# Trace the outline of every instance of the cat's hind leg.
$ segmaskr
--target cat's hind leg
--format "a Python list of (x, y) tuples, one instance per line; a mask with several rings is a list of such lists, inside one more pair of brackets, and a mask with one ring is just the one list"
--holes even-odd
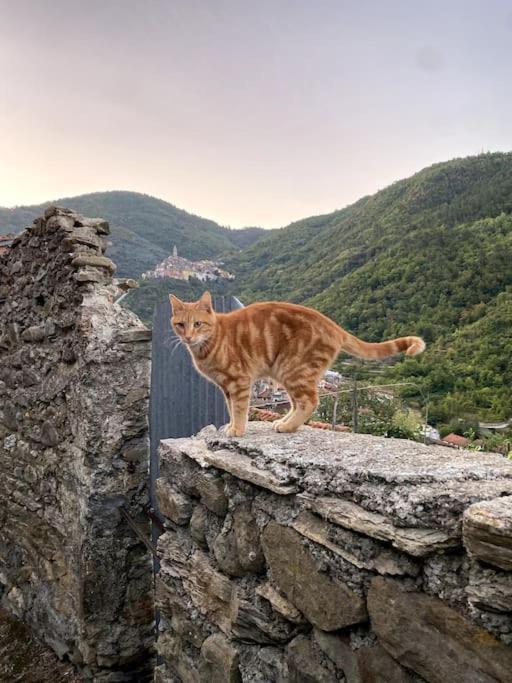
[(277, 420), (272, 423), (274, 430), (278, 431), (278, 425), (282, 424), (288, 420), (291, 417), (294, 412), (296, 407), (295, 404), (294, 400), (290, 394), (289, 397), (291, 406), (288, 412), (283, 416)]
[(278, 432), (294, 432), (309, 419), (317, 406), (319, 398), (316, 380), (313, 382), (288, 388), (287, 389), (293, 401), (294, 408), (284, 421), (280, 421), (274, 425), (274, 429)]

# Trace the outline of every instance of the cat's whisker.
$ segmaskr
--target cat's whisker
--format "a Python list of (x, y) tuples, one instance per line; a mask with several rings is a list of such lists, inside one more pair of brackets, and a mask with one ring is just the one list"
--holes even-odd
[(181, 346), (185, 346), (180, 338), (178, 338), (177, 342), (174, 346), (171, 351), (170, 357), (172, 358), (177, 348)]

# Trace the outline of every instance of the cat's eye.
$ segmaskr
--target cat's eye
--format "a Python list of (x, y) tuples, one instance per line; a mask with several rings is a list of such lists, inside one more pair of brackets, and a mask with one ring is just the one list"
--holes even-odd
[(201, 321), (197, 321), (195, 322), (194, 323), (194, 328), (198, 328), (201, 327), (202, 323)]
[(184, 323), (180, 322), (176, 322), (178, 323), (175, 323), (176, 327), (180, 328), (184, 328), (185, 327)]

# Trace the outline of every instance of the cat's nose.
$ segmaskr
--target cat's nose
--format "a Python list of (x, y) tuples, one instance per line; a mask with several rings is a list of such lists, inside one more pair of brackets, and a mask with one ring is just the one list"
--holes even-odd
[(184, 335), (186, 336), (184, 337), (186, 342), (190, 342), (192, 339), (192, 337), (188, 335)]

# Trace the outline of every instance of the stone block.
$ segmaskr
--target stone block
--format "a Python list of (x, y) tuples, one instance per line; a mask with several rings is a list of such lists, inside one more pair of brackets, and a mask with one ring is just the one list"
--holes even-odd
[(190, 532), (191, 536), (195, 542), (204, 547), (207, 545), (206, 534), (207, 516), (204, 506), (199, 505), (194, 508), (190, 521)]
[(456, 529), (446, 530), (403, 527), (396, 526), (391, 520), (383, 515), (365, 510), (355, 503), (337, 498), (323, 497), (317, 498), (305, 495), (299, 497), (302, 504), (322, 517), (336, 524), (380, 540), (389, 541), (398, 549), (415, 556), (421, 557), (441, 549), (460, 546), (460, 531)]
[(215, 538), (212, 548), (215, 558), (222, 571), (231, 576), (240, 577), (244, 575), (247, 571), (241, 565), (239, 560), (236, 539), (233, 530), (223, 531)]
[(265, 560), (260, 542), (259, 531), (256, 521), (252, 513), (250, 501), (246, 501), (236, 506), (233, 512), (233, 532), (234, 534), (238, 560), (243, 570), (247, 572), (261, 572), (265, 566)]
[(346, 683), (414, 683), (413, 679), (409, 673), (389, 655), (383, 647), (377, 644), (355, 648), (351, 647), (350, 639), (348, 635), (331, 634), (315, 629), (314, 634), (314, 640), (325, 654), (345, 676)]
[(269, 609), (267, 604), (258, 603), (251, 595), (251, 599), (242, 599), (235, 594), (231, 604), (231, 636), (244, 642), (252, 642), (264, 644), (285, 643), (298, 631), (296, 627), (276, 613)]
[(465, 588), (466, 594), (471, 605), (479, 609), (499, 612), (512, 613), (512, 572), (497, 570), (477, 562), (473, 562), (469, 572), (469, 581)]
[(262, 546), (274, 582), (279, 589), (290, 601), (312, 624), (325, 631), (332, 631), (367, 620), (365, 600), (340, 581), (322, 572), (318, 562), (301, 540), (301, 536), (294, 530), (271, 521), (262, 532)]
[(335, 683), (339, 680), (333, 665), (329, 666), (325, 659), (323, 660), (318, 647), (307, 637), (301, 635), (292, 640), (287, 648), (288, 679), (289, 683)]
[(504, 496), (493, 500), (480, 502), (470, 506), (464, 513), (463, 530), (464, 544), (470, 556), (505, 570), (512, 570), (512, 496)]
[(38, 326), (32, 326), (24, 330), (21, 335), (23, 341), (36, 343), (44, 340), (46, 336), (46, 333), (44, 325)]
[(193, 505), (190, 499), (184, 495), (174, 490), (163, 477), (156, 480), (156, 494), (157, 500), (161, 514), (168, 518), (177, 525), (187, 525), (192, 514)]
[(395, 660), (432, 683), (479, 683), (495, 681), (510, 683), (512, 666), (512, 650), (486, 631), (478, 627), (440, 600), (416, 591), (408, 591), (397, 580), (378, 577), (373, 580), (368, 596), (368, 609), (372, 626), (381, 644)]
[(220, 516), (225, 516), (228, 508), (228, 500), (225, 494), (224, 487), (224, 482), (222, 478), (206, 472), (198, 472), (194, 478), (194, 485), (200, 497), (203, 504), (214, 513)]
[(121, 331), (117, 335), (116, 340), (120, 343), (124, 343), (147, 342), (151, 340), (152, 336), (152, 331), (144, 327), (134, 327), (129, 329)]
[(256, 594), (262, 597), (269, 602), (273, 610), (289, 621), (295, 624), (305, 624), (306, 620), (299, 610), (277, 591), (271, 584), (268, 582), (259, 586), (255, 590)]
[(88, 267), (105, 269), (111, 273), (115, 272), (116, 268), (115, 264), (107, 257), (88, 254), (80, 254), (72, 259), (71, 263), (73, 267), (77, 268)]
[(309, 512), (303, 511), (298, 515), (291, 527), (305, 537), (323, 546), (360, 569), (367, 569), (383, 574), (416, 576), (419, 572), (419, 565), (406, 556), (380, 544), (376, 541), (344, 529), (340, 529)]
[(242, 454), (227, 450), (209, 451), (205, 456), (206, 463), (212, 466), (229, 473), (236, 477), (271, 491), (280, 495), (289, 495), (297, 492), (297, 487), (288, 483), (271, 473), (256, 467), (253, 463), (251, 458)]
[(242, 683), (239, 667), (239, 657), (238, 652), (229, 640), (221, 634), (217, 633), (208, 637), (204, 642), (201, 648), (201, 661), (200, 668), (202, 680), (211, 683)]

